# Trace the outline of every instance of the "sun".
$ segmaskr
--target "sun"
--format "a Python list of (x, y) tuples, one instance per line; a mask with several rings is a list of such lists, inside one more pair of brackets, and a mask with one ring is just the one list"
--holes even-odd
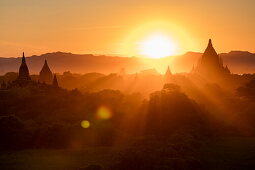
[(118, 51), (125, 56), (139, 57), (146, 58), (155, 58), (153, 59), (163, 58), (169, 56), (177, 56), (183, 54), (191, 49), (197, 49), (199, 46), (196, 41), (196, 38), (187, 31), (183, 26), (179, 25), (173, 21), (163, 20), (159, 19), (155, 19), (147, 22), (140, 23), (131, 29), (127, 31), (123, 40), (119, 44)]
[(167, 35), (156, 33), (158, 34), (153, 34), (149, 36), (140, 42), (138, 43), (139, 47), (139, 52), (141, 56), (152, 58), (162, 58), (168, 56), (174, 55), (176, 52), (176, 45), (172, 39)]

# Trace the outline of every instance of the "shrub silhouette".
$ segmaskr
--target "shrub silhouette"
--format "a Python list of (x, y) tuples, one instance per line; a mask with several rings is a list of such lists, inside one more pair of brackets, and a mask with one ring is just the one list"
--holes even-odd
[(182, 93), (177, 85), (171, 84), (166, 84), (162, 91), (151, 94), (149, 102), (146, 122), (145, 133), (143, 138), (136, 141), (127, 149), (120, 153), (118, 159), (118, 163), (111, 168), (115, 169), (132, 170), (141, 170), (145, 169), (150, 170), (166, 170), (171, 169), (175, 170), (184, 169), (201, 169), (202, 165), (198, 156), (197, 149), (203, 144), (199, 141), (209, 133), (210, 126), (208, 122), (209, 122), (204, 110), (199, 107), (199, 105)]

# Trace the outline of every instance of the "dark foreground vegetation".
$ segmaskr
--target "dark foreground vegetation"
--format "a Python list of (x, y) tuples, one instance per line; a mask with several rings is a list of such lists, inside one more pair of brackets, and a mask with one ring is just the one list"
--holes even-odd
[[(125, 94), (119, 91), (111, 90), (105, 90), (98, 92), (92, 92), (82, 93), (77, 90), (70, 91), (38, 83), (23, 87), (9, 87), (1, 90), (0, 107), (0, 146), (1, 152), (0, 161), (0, 169), (85, 169), (135, 170), (202, 169), (217, 169), (223, 167), (231, 170), (235, 164), (237, 169), (248, 169), (254, 167), (251, 159), (255, 154), (252, 143), (254, 134), (254, 91), (255, 87), (253, 80), (235, 91), (237, 96), (233, 98), (221, 93), (224, 98), (219, 99), (224, 103), (228, 103), (233, 100), (240, 105), (230, 105), (228, 110), (237, 110), (230, 116), (226, 114), (219, 117), (217, 109), (211, 110), (188, 96), (183, 92), (181, 87), (175, 84), (166, 84), (161, 91), (153, 92), (148, 100), (144, 99), (138, 94)], [(213, 86), (209, 86), (217, 96), (220, 89)], [(236, 156), (238, 151), (246, 156), (240, 157)], [(235, 142), (240, 140), (240, 145)]]
[[(0, 165), (1, 169), (18, 170), (29, 170), (27, 169), (35, 170), (76, 170), (84, 168), (90, 165), (99, 165), (102, 167), (107, 167), (116, 162), (116, 157), (123, 148), (109, 147), (91, 147), (77, 150), (63, 149), (42, 149), (32, 150), (0, 151)], [(255, 165), (254, 161), (255, 143), (255, 138), (247, 137), (225, 137), (223, 138), (218, 138), (214, 140), (210, 141), (203, 145), (199, 151), (202, 155), (200, 160), (206, 165), (208, 170), (222, 169), (226, 170), (239, 169), (252, 169)], [(174, 169), (172, 164), (168, 169)]]

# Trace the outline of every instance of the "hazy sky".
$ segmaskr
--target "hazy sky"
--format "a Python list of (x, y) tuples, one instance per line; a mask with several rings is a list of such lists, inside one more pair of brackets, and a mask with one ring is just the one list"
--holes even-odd
[(61, 51), (77, 53), (116, 54), (135, 55), (135, 51), (136, 41), (150, 33), (150, 32), (164, 30), (172, 35), (180, 48), (179, 53), (187, 51), (203, 51), (209, 38), (212, 38), (215, 46), (218, 52), (228, 52), (231, 50), (244, 50), (255, 52), (255, 1), (253, 0), (149, 0), (43, 0), (0, 0), (0, 57), (19, 57), (24, 50), (27, 55), (39, 54), (47, 52)]

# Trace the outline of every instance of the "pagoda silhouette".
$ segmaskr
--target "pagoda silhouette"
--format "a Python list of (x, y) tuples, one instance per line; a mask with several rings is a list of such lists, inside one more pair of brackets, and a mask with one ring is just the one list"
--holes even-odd
[(40, 72), (39, 77), (39, 81), (43, 83), (50, 84), (52, 81), (53, 76), (51, 71), (48, 65), (47, 60), (45, 60), (44, 64)]
[(59, 86), (57, 79), (57, 77), (55, 73), (54, 76), (52, 84), (53, 87), (58, 88)]
[(19, 74), (17, 80), (18, 81), (23, 82), (30, 81), (31, 79), (29, 73), (28, 65), (27, 67), (25, 56), (23, 51), (22, 61), (19, 69)]
[[(54, 79), (51, 71), (48, 65), (46, 59), (45, 61), (39, 76), (39, 80), (37, 83), (36, 81), (31, 79), (29, 72), (29, 69), (26, 63), (26, 59), (23, 51), (23, 54), (18, 76), (16, 80), (8, 84), (8, 88), (15, 87), (21, 87), (36, 86), (40, 87), (41, 86), (49, 86), (49, 85), (56, 88), (60, 88), (59, 87), (56, 75), (55, 74)], [(1, 88), (6, 88), (7, 85), (2, 83)]]
[(211, 79), (212, 75), (214, 78), (215, 76), (217, 77), (225, 75), (230, 75), (231, 73), (227, 65), (224, 67), (222, 58), (218, 55), (213, 46), (212, 43), (211, 39), (209, 39), (209, 43), (202, 56), (198, 63), (197, 67), (193, 67), (192, 72), (192, 73), (196, 73), (200, 75), (204, 76), (208, 78), (209, 76)]
[(171, 71), (169, 65), (167, 69), (167, 70), (164, 76), (165, 82), (166, 83), (172, 83), (173, 79), (173, 75)]

